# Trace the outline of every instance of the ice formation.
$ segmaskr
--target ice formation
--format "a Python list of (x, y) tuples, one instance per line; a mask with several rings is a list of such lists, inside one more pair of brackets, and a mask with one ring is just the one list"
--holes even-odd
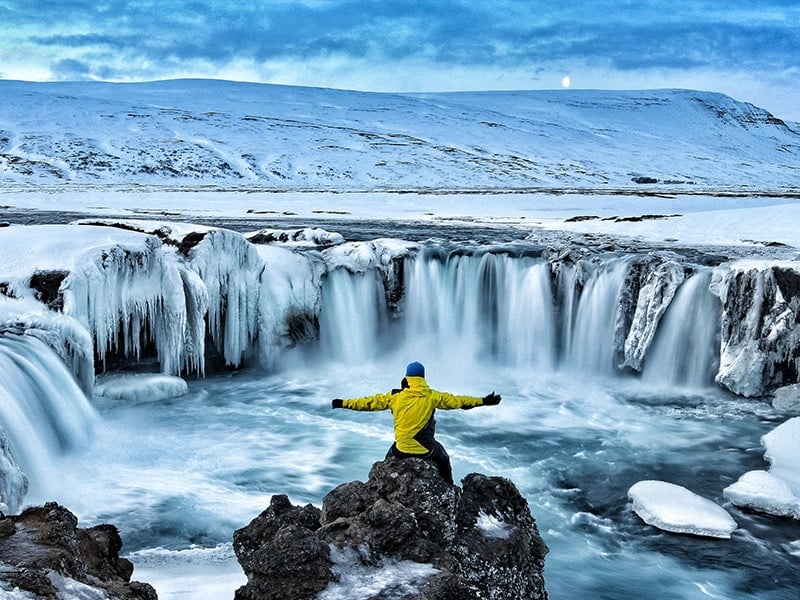
[(737, 524), (725, 510), (714, 502), (700, 496), (681, 486), (661, 481), (645, 480), (635, 484), (628, 490), (628, 496), (632, 500), (634, 512), (646, 523), (666, 531), (718, 538), (730, 538), (732, 532), (737, 529)]
[(94, 387), (94, 394), (107, 399), (122, 400), (133, 402), (152, 402), (181, 396), (187, 393), (188, 387), (187, 382), (180, 377), (162, 374), (140, 373), (142, 374), (116, 374), (109, 376), (99, 377)]
[(85, 389), (92, 389), (93, 361), (155, 359), (158, 370), (169, 375), (204, 374), (209, 357), (234, 368), (248, 362), (274, 369), (286, 348), (320, 336), (331, 353), (370, 348), (390, 320), (402, 314), (402, 326), (426, 331), (435, 337), (463, 338), (464, 344), (489, 351), (499, 360), (520, 366), (531, 364), (551, 369), (562, 363), (586, 370), (611, 374), (624, 367), (677, 384), (707, 385), (712, 380), (746, 397), (795, 380), (800, 363), (797, 283), (800, 279), (796, 261), (764, 264), (742, 262), (702, 268), (670, 252), (600, 257), (529, 256), (522, 251), (500, 246), (447, 250), (394, 239), (344, 243), (341, 235), (319, 229), (263, 230), (248, 238), (231, 230), (180, 223), (105, 219), (60, 226), (9, 227), (0, 232), (2, 285), (0, 325), (17, 327), (44, 340), (63, 357)]

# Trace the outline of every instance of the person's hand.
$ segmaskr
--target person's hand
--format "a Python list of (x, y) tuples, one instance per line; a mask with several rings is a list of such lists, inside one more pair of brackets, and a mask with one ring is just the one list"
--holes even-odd
[(342, 408), (343, 406), (343, 400), (341, 399), (333, 399), (331, 402), (331, 408), (334, 409)]
[(499, 404), (501, 400), (501, 396), (497, 394), (493, 391), (488, 395), (483, 398), (483, 405), (495, 405)]

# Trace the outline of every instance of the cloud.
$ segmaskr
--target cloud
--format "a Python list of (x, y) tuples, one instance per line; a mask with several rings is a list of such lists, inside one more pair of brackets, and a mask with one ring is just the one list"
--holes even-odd
[[(0, 1), (0, 41), (0, 53), (5, 47), (20, 60), (35, 61), (38, 68), (49, 67), (53, 78), (151, 79), (187, 75), (219, 76), (231, 71), (265, 77), (304, 64), (303, 72), (313, 73), (318, 66), (333, 65), (339, 75), (351, 74), (340, 86), (356, 80), (376, 81), (376, 73), (387, 72), (384, 88), (392, 86), (388, 74), (403, 68), (465, 74), (463, 88), (470, 85), (469, 71), (530, 75), (520, 83), (528, 84), (544, 72), (577, 69), (645, 75), (659, 70), (680, 73), (756, 73), (780, 82), (794, 80), (800, 65), (800, 5), (794, 0), (754, 0), (733, 8), (716, 0), (616, 0), (588, 0), (578, 3), (519, 0), (291, 0), (202, 2), (189, 0), (102, 2), (83, 0), (38, 0), (35, 4), (22, 0)], [(11, 71), (14, 63), (6, 58), (2, 69)], [(403, 79), (414, 80), (414, 72)]]
[(51, 71), (55, 79), (62, 80), (83, 80), (91, 78), (91, 67), (87, 64), (77, 60), (71, 59), (63, 59), (51, 66)]

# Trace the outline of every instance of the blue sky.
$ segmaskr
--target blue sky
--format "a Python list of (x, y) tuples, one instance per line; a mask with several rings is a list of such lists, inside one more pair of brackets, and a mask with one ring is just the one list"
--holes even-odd
[(219, 1), (0, 0), (0, 78), (32, 80), (87, 80), (136, 81), (183, 77), (202, 77), (379, 91), (436, 91), (490, 89), (552, 89), (562, 87), (567, 76), (573, 88), (633, 89), (675, 87), (720, 91), (766, 108), (783, 119), (800, 121), (800, 0), (664, 0), (564, 2), (560, 0), (315, 0)]

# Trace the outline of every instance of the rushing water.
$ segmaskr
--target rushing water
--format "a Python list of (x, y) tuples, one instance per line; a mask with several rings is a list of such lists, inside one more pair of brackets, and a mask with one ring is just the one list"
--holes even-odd
[(83, 525), (115, 522), (137, 567), (135, 577), (154, 582), (162, 598), (229, 598), (244, 578), (229, 549), (232, 533), (265, 509), (272, 494), (286, 492), (294, 503), (320, 503), (327, 492), (341, 482), (366, 479), (371, 463), (382, 458), (392, 439), (391, 414), (330, 410), (330, 398), (358, 396), (397, 387), (407, 361), (422, 360), (433, 388), (481, 396), (493, 390), (504, 396), (500, 406), (437, 414), (438, 436), (451, 455), (456, 480), (474, 471), (510, 477), (525, 495), (550, 551), (546, 560), (546, 583), (551, 599), (602, 598), (753, 598), (772, 600), (795, 598), (800, 578), (800, 523), (729, 509), (740, 526), (729, 541), (663, 533), (641, 522), (631, 509), (626, 490), (639, 480), (658, 479), (678, 484), (723, 504), (722, 490), (748, 470), (766, 467), (759, 438), (782, 421), (769, 405), (724, 394), (710, 385), (717, 313), (707, 288), (708, 273), (702, 271), (685, 282), (663, 320), (642, 377), (614, 376), (611, 358), (614, 310), (627, 263), (624, 259), (589, 274), (580, 297), (551, 289), (545, 263), (530, 257), (452, 255), (446, 260), (415, 260), (407, 264), (402, 314), (390, 315), (378, 274), (336, 273), (325, 281), (319, 344), (287, 352), (277, 373), (238, 372), (191, 382), (189, 395), (167, 401), (136, 403), (95, 399), (101, 417), (90, 440), (77, 450), (50, 453), (42, 458), (58, 476), (33, 481), (29, 503), (55, 499), (77, 512)]

